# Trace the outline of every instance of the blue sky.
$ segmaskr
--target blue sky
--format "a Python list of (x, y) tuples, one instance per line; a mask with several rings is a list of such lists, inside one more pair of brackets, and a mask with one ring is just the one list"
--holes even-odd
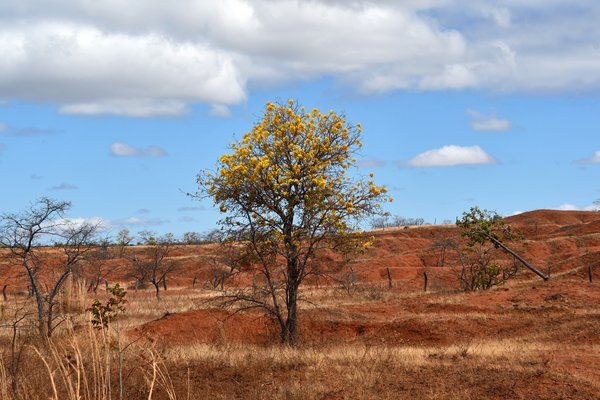
[(364, 146), (356, 174), (374, 172), (378, 183), (387, 185), (396, 202), (387, 206), (391, 214), (440, 222), (454, 218), (474, 204), (506, 215), (539, 208), (590, 209), (600, 193), (600, 6), (596, 1), (512, 0), (462, 2), (457, 0), (396, 1), (184, 0), (174, 4), (158, 0), (103, 1), (65, 0), (42, 1), (24, 0), (0, 3), (0, 177), (3, 189), (0, 211), (20, 211), (39, 196), (72, 201), (71, 218), (101, 220), (109, 233), (126, 227), (134, 233), (147, 228), (161, 233), (212, 230), (220, 216), (209, 200), (193, 201), (183, 193), (196, 191), (195, 173), (212, 167), (231, 141), (250, 130), (260, 117), (267, 101), (294, 99), (309, 108), (334, 109), (363, 126)]

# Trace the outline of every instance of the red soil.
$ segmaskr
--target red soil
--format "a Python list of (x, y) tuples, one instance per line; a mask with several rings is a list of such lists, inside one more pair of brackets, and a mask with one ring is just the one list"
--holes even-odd
[[(586, 314), (587, 305), (600, 301), (600, 291), (591, 289), (597, 284), (586, 283), (586, 266), (600, 264), (600, 213), (539, 210), (505, 219), (513, 226), (525, 232), (528, 242), (518, 250), (529, 260), (543, 269), (550, 267), (553, 277), (546, 283), (526, 270), (513, 282), (504, 287), (485, 292), (453, 295), (449, 303), (447, 291), (435, 293), (422, 293), (422, 272), (428, 271), (431, 282), (445, 285), (455, 278), (445, 270), (431, 265), (431, 247), (441, 238), (458, 236), (458, 229), (446, 226), (426, 226), (391, 231), (375, 232), (376, 244), (372, 250), (353, 263), (358, 282), (363, 284), (353, 296), (364, 296), (367, 303), (360, 305), (303, 308), (300, 315), (302, 322), (301, 336), (305, 342), (332, 342), (360, 340), (364, 342), (398, 344), (449, 344), (500, 335), (504, 338), (517, 338), (527, 335), (534, 335), (558, 342), (569, 329), (575, 339), (600, 345), (600, 337), (592, 331), (598, 326), (589, 323), (592, 317)], [(144, 326), (137, 331), (170, 342), (220, 342), (271, 343), (277, 336), (275, 327), (262, 316), (253, 314), (232, 314), (228, 311), (208, 309), (167, 316)], [(387, 288), (387, 267), (391, 270), (395, 287), (389, 292)], [(203, 269), (191, 261), (189, 267), (200, 273)], [(378, 301), (368, 301), (372, 296), (384, 298)], [(385, 302), (386, 296), (397, 300)]]

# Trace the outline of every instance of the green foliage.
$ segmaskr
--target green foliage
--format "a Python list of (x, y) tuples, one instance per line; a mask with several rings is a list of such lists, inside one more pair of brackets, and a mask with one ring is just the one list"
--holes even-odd
[(482, 210), (478, 207), (471, 207), (468, 212), (464, 212), (461, 219), (457, 219), (456, 224), (462, 231), (462, 236), (468, 240), (464, 250), (459, 249), (462, 266), (459, 278), (462, 289), (466, 291), (487, 290), (494, 286), (502, 285), (512, 276), (516, 274), (517, 269), (515, 264), (503, 266), (494, 259), (494, 250), (501, 248), (506, 251), (505, 242), (514, 241), (522, 239), (522, 234), (512, 229), (509, 225), (505, 224), (501, 216), (492, 211)]
[(471, 207), (469, 212), (463, 212), (462, 218), (456, 220), (456, 225), (462, 229), (462, 236), (468, 238), (468, 246), (472, 247), (477, 244), (483, 245), (490, 242), (498, 249), (500, 242), (517, 240), (522, 238), (522, 234), (513, 230), (509, 225), (504, 224), (502, 217), (493, 211), (482, 210), (478, 207)]
[(111, 322), (115, 320), (119, 313), (124, 312), (127, 301), (125, 298), (127, 293), (126, 290), (117, 283), (113, 287), (109, 287), (108, 291), (111, 295), (106, 304), (102, 304), (97, 298), (92, 304), (91, 307), (87, 309), (92, 315), (91, 324), (97, 329), (106, 329)]
[(461, 284), (461, 287), (466, 291), (487, 290), (495, 286), (500, 286), (506, 283), (509, 278), (516, 274), (517, 270), (516, 266), (512, 265), (507, 267), (502, 267), (494, 261), (490, 261), (487, 263), (478, 263), (470, 265), (467, 271), (469, 272), (464, 276), (464, 280)]

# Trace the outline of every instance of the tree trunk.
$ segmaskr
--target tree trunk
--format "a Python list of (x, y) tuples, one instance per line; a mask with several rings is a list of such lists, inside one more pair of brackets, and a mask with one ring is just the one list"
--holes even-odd
[(53, 320), (53, 308), (55, 304), (52, 299), (49, 304), (48, 307), (48, 311), (46, 317), (46, 335), (49, 339), (51, 337), (53, 330), (52, 324)]
[(282, 338), (284, 343), (291, 345), (296, 345), (298, 342), (298, 326), (297, 303), (297, 285), (293, 284), (288, 288), (287, 311), (288, 311), (284, 335)]
[(152, 282), (155, 288), (156, 293), (156, 297), (157, 301), (160, 301), (160, 283), (158, 282), (154, 282), (154, 281)]
[(28, 258), (26, 256), (24, 260), (24, 265), (27, 271), (28, 276), (30, 280), (31, 286), (31, 291), (35, 297), (37, 309), (38, 325), (38, 332), (40, 336), (45, 337), (46, 335), (44, 319), (44, 299), (39, 287), (37, 280), (37, 278), (29, 264)]
[(491, 235), (487, 235), (490, 240), (495, 244), (500, 247), (505, 251), (513, 256), (526, 266), (526, 267), (539, 276), (545, 281), (549, 279), (549, 276), (538, 269), (529, 263), (525, 260), (519, 255), (500, 241), (496, 239)]

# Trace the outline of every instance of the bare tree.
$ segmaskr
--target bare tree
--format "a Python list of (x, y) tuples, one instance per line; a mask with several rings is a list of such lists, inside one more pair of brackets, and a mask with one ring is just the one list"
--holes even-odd
[(106, 281), (109, 275), (119, 268), (110, 264), (110, 260), (114, 259), (114, 254), (109, 243), (103, 242), (96, 246), (84, 256), (85, 264), (79, 264), (86, 269), (86, 274), (81, 273), (81, 275), (85, 275), (89, 282), (88, 287), (88, 291), (92, 290), (95, 294), (102, 281)]
[[(64, 214), (70, 207), (70, 202), (58, 201), (44, 197), (31, 205), (29, 209), (18, 213), (11, 213), (3, 214), (0, 218), (0, 245), (9, 249), (11, 257), (25, 269), (37, 306), (38, 331), (40, 335), (49, 337), (53, 332), (58, 303), (56, 299), (66, 281), (77, 264), (91, 247), (98, 226), (88, 223), (76, 224), (64, 218)], [(45, 255), (42, 247), (53, 244), (62, 248), (62, 252), (59, 265), (55, 267), (56, 262), (50, 263), (48, 258), (47, 249)], [(58, 273), (53, 279), (49, 277), (53, 274), (47, 273), (48, 281), (46, 285), (42, 285), (40, 281), (40, 270), (45, 269), (49, 271), (53, 267)]]
[(439, 239), (431, 248), (432, 266), (449, 268), (455, 276), (460, 286), (461, 290), (466, 291), (486, 290), (496, 286), (502, 285), (510, 278), (519, 272), (519, 265), (513, 257), (506, 257), (504, 251), (489, 243), (477, 243), (469, 246), (459, 237)]
[(197, 232), (189, 231), (191, 232), (186, 232), (183, 234), (182, 241), (185, 244), (189, 245), (198, 244), (202, 242), (201, 235)]
[(139, 282), (147, 281), (154, 286), (157, 300), (160, 300), (160, 291), (161, 285), (166, 291), (167, 287), (167, 276), (174, 271), (178, 265), (176, 261), (168, 258), (175, 245), (173, 234), (167, 234), (161, 237), (157, 237), (152, 233), (147, 231), (148, 235), (144, 235), (146, 248), (142, 257), (137, 259), (134, 275)]
[(131, 244), (133, 240), (133, 238), (130, 234), (129, 230), (127, 229), (122, 229), (117, 233), (116, 242), (117, 245), (119, 250), (119, 257), (121, 258), (124, 256), (125, 248)]

